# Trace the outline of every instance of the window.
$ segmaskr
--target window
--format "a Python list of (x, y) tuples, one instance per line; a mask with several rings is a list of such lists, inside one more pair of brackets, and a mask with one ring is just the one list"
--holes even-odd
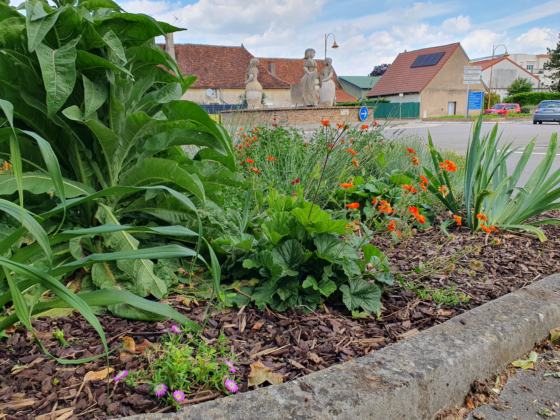
[(497, 104), (493, 106), (492, 109), (504, 109), (504, 105), (502, 104)]
[(533, 73), (533, 71), (534, 65), (532, 64), (528, 64), (527, 67), (527, 71), (530, 71), (528, 72)]
[(273, 75), (275, 75), (275, 63), (273, 63), (269, 62), (268, 64), (268, 68), (269, 72)]

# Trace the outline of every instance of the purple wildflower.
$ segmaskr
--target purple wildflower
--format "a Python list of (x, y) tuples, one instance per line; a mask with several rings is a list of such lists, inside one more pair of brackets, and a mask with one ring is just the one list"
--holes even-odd
[(232, 360), (228, 359), (227, 360), (226, 358), (225, 363), (228, 367), (233, 368), (235, 364)]
[(182, 402), (183, 401), (185, 396), (183, 392), (178, 390), (173, 393), (173, 395), (174, 399), (178, 402)]
[(174, 325), (171, 327), (174, 333), (178, 334), (182, 334), (183, 332), (178, 326)]
[(160, 383), (155, 386), (154, 390), (157, 397), (161, 397), (165, 395), (167, 393), (168, 389), (168, 388), (164, 383)]
[(128, 370), (124, 370), (115, 376), (113, 380), (116, 382), (117, 382), (122, 379), (126, 378), (128, 376), (129, 372)]
[(225, 383), (226, 388), (231, 392), (234, 393), (238, 391), (238, 387), (237, 383), (233, 380), (226, 380)]
[(231, 367), (229, 370), (230, 373), (236, 373), (236, 369), (235, 367)]

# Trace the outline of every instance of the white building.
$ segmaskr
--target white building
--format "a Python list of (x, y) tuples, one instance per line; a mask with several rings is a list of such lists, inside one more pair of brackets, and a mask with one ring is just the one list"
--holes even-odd
[(550, 60), (551, 56), (547, 54), (534, 55), (526, 54), (511, 54), (508, 58), (531, 73), (535, 75), (540, 79), (541, 83), (541, 87), (550, 87), (552, 80), (546, 76), (550, 76), (551, 72), (550, 70), (544, 70), (544, 64)]

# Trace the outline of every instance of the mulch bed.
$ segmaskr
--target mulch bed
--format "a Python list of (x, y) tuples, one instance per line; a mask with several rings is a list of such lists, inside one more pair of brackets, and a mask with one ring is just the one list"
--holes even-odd
[[(436, 228), (418, 232), (411, 238), (398, 243), (394, 248), (388, 239), (377, 238), (375, 245), (387, 252), (393, 270), (400, 272), (405, 282), (420, 282), (434, 289), (449, 289), (453, 284), (456, 292), (463, 292), (470, 300), (454, 306), (441, 305), (429, 297), (421, 300), (414, 291), (400, 287), (399, 283), (387, 288), (382, 296), (383, 310), (380, 318), (353, 319), (343, 306), (324, 306), (312, 313), (290, 310), (283, 313), (268, 311), (263, 313), (252, 307), (214, 312), (202, 335), (210, 342), (215, 342), (221, 329), (227, 336), (240, 364), (237, 374), (240, 392), (248, 392), (247, 379), (251, 364), (259, 360), (287, 381), (373, 352), (487, 302), (523, 287), (560, 270), (560, 226), (547, 225), (543, 228), (549, 240), (541, 243), (532, 235), (522, 232), (499, 232), (485, 241), (485, 234), (471, 235), (466, 229), (450, 231), (451, 237), (447, 238)], [(151, 394), (148, 386), (111, 385), (110, 407), (107, 407), (106, 381), (93, 381), (81, 386), (86, 372), (102, 370), (106, 365), (103, 359), (80, 365), (60, 365), (45, 356), (23, 327), (17, 327), (6, 341), (0, 342), (0, 414), (0, 418), (11, 419), (65, 420), (117, 418), (136, 414), (168, 410)], [(39, 337), (50, 352), (62, 359), (84, 358), (103, 353), (103, 349), (96, 333), (81, 316), (55, 318), (40, 318), (32, 321)], [(111, 349), (121, 345), (120, 337), (130, 336), (139, 344), (146, 340), (156, 343), (162, 329), (171, 327), (172, 323), (144, 323), (105, 316), (100, 318)], [(181, 295), (166, 299), (181, 313), (201, 324), (205, 306), (185, 305)], [(116, 371), (145, 369), (147, 364), (143, 356), (121, 360), (116, 351), (111, 357), (111, 366)], [(224, 396), (207, 392), (187, 396), (186, 405)], [(59, 327), (72, 347), (63, 349), (51, 333)], [(550, 212), (540, 217), (559, 217), (559, 212)]]

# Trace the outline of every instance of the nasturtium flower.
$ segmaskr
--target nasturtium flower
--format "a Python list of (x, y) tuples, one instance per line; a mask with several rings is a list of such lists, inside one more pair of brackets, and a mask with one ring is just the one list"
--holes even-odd
[(348, 152), (354, 155), (358, 155), (356, 154), (358, 153), (353, 150), (349, 148), (348, 147), (347, 152)]
[(154, 391), (156, 397), (160, 397), (164, 396), (167, 392), (168, 391), (168, 387), (163, 383), (159, 383), (155, 386)]
[(462, 217), (455, 215), (453, 215), (453, 217), (456, 221), (458, 226), (461, 226), (462, 218)]
[(184, 400), (185, 396), (183, 392), (179, 390), (178, 390), (173, 393), (173, 397), (177, 402), (181, 402)]
[(233, 393), (237, 392), (238, 390), (238, 386), (236, 382), (232, 380), (226, 380), (225, 382), (225, 386), (227, 389), (229, 391)]
[(116, 382), (117, 382), (122, 379), (126, 378), (128, 376), (129, 372), (128, 370), (124, 370), (118, 374), (112, 379)]
[(485, 221), (488, 221), (487, 215), (486, 217), (484, 214), (477, 214), (476, 217), (477, 219)]
[(341, 183), (340, 186), (346, 189), (349, 188), (355, 187), (354, 186), (354, 184), (350, 183)]
[(356, 209), (360, 207), (359, 203), (349, 203), (351, 204), (346, 204), (346, 207), (353, 209)]

